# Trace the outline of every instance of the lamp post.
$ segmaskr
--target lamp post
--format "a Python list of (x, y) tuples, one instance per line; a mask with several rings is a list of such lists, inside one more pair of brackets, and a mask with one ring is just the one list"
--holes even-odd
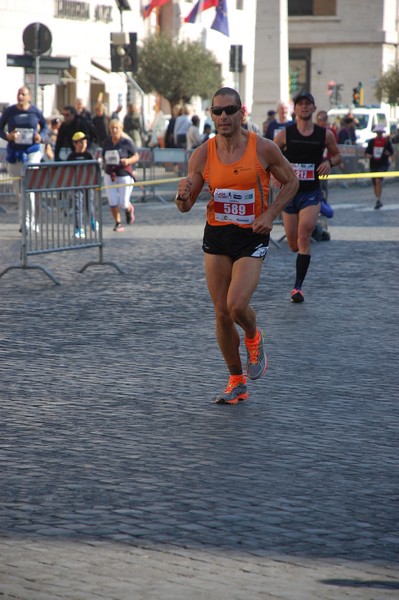
[(116, 3), (119, 11), (120, 11), (120, 29), (122, 33), (123, 31), (123, 12), (129, 10), (131, 10), (128, 0), (115, 0)]

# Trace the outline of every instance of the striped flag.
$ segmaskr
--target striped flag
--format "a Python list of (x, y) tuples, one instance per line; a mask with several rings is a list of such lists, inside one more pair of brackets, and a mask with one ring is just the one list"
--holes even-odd
[(149, 4), (144, 7), (143, 12), (143, 18), (147, 18), (151, 13), (154, 8), (163, 6), (165, 4), (169, 2), (169, 0), (152, 0)]
[(195, 23), (198, 17), (202, 11), (209, 9), (218, 5), (218, 0), (198, 0), (198, 1), (189, 14), (184, 20), (185, 23)]

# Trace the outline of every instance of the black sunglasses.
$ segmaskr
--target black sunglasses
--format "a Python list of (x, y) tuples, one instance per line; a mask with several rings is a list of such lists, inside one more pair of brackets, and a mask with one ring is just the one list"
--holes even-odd
[(242, 107), (239, 105), (228, 105), (223, 107), (216, 106), (212, 106), (210, 109), (214, 115), (219, 116), (221, 116), (224, 111), (227, 115), (232, 115), (239, 111)]

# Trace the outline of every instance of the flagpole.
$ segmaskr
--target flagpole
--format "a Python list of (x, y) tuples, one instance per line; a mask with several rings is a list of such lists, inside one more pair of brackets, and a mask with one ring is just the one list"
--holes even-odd
[(198, 6), (199, 23), (202, 23), (202, 19), (203, 5), (203, 0), (200, 0), (199, 7)]
[(203, 48), (205, 48), (206, 50), (207, 34), (207, 30), (204, 26), (202, 29), (201, 36), (201, 41)]
[[(203, 1), (204, 0), (200, 0), (198, 10), (197, 16), (199, 24), (202, 25), (203, 2)], [(206, 28), (202, 26), (201, 37), (201, 42), (204, 49), (206, 48)]]

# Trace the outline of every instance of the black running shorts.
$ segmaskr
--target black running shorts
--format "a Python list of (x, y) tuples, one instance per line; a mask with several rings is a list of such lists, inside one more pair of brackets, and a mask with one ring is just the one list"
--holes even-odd
[(253, 232), (252, 228), (243, 228), (233, 224), (218, 226), (213, 226), (206, 223), (204, 232), (202, 249), (205, 253), (229, 256), (234, 262), (243, 257), (252, 257), (264, 259), (268, 250), (270, 234), (262, 235)]

